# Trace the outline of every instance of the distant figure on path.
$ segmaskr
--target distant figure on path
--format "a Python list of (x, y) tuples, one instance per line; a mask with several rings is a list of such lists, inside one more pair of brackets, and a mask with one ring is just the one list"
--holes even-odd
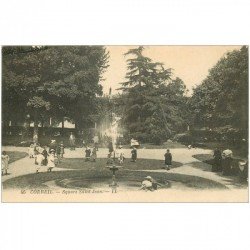
[(42, 153), (42, 154), (44, 157), (43, 162), (42, 160), (42, 165), (46, 166), (48, 162), (48, 158), (47, 160), (48, 156), (48, 153), (46, 149), (46, 147), (44, 147)]
[(136, 162), (137, 158), (137, 150), (134, 146), (131, 152), (132, 162)]
[(7, 151), (3, 151), (2, 154), (2, 163), (1, 161), (2, 165), (1, 167), (2, 173), (3, 176), (4, 174), (7, 175), (8, 173), (9, 161), (9, 157), (6, 152)]
[(212, 166), (212, 170), (213, 172), (222, 171), (222, 154), (221, 152), (217, 147), (214, 151), (214, 161)]
[(167, 170), (171, 170), (170, 169), (172, 165), (172, 154), (171, 154), (169, 149), (168, 148), (164, 156), (165, 158), (165, 165), (167, 169)]
[(95, 146), (92, 151), (91, 158), (92, 161), (95, 162), (97, 157), (97, 149)]
[(116, 151), (116, 153), (119, 164), (123, 164), (124, 160), (125, 159), (123, 150), (121, 144)]
[(72, 131), (70, 134), (69, 140), (70, 148), (71, 150), (75, 150), (75, 137)]
[(47, 171), (49, 172), (53, 171), (52, 170), (55, 166), (55, 152), (53, 149), (48, 157), (48, 161), (47, 168), (48, 166)]
[(87, 145), (85, 152), (85, 162), (90, 161), (91, 151), (91, 150)]
[(33, 143), (31, 143), (29, 149), (29, 158), (34, 158), (35, 151), (34, 153), (34, 151), (35, 147)]
[(222, 163), (223, 171), (223, 175), (231, 175), (232, 171), (232, 160), (233, 162), (232, 155), (232, 151), (228, 149), (226, 150), (224, 150), (222, 155), (223, 157)]
[(64, 145), (62, 141), (60, 144), (60, 158), (62, 159), (64, 156), (65, 151), (64, 150)]

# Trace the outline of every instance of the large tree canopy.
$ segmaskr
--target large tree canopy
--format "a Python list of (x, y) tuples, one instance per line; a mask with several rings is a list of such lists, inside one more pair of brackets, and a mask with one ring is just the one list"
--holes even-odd
[(240, 49), (226, 54), (223, 58), (221, 58), (218, 62), (209, 72), (209, 74), (203, 82), (194, 89), (194, 92), (190, 102), (191, 108), (194, 112), (194, 126), (199, 128), (204, 127), (214, 130), (221, 131), (229, 131), (240, 132), (246, 139), (248, 132), (248, 47), (244, 46)]
[(9, 114), (13, 118), (16, 114), (21, 113), (20, 118), (24, 119), (25, 113), (30, 115), (35, 124), (35, 134), (37, 130), (38, 123), (46, 113), (60, 120), (66, 116), (73, 120), (76, 124), (77, 128), (81, 128), (87, 123), (91, 122), (90, 118), (91, 110), (89, 107), (95, 105), (95, 100), (97, 96), (102, 94), (102, 87), (100, 83), (102, 75), (107, 66), (108, 54), (103, 46), (42, 46), (38, 47), (3, 47), (3, 98), (4, 114), (7, 119)]

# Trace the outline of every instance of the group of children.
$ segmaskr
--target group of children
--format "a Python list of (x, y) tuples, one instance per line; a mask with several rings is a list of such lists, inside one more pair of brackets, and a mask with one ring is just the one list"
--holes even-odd
[(123, 148), (120, 144), (116, 150), (109, 150), (108, 156), (107, 165), (109, 165), (113, 164), (116, 159), (121, 166), (124, 163), (125, 157), (124, 153)]
[(93, 148), (91, 152), (91, 148), (88, 146), (86, 146), (85, 153), (85, 161), (88, 162), (86, 161), (91, 161), (95, 162), (96, 161), (98, 148), (95, 146)]
[(41, 168), (41, 167), (45, 167), (49, 173), (50, 172), (51, 172), (53, 168), (54, 168), (56, 164), (56, 159), (58, 164), (60, 161), (64, 156), (64, 146), (62, 142), (58, 145), (55, 140), (51, 140), (49, 147), (46, 146), (42, 147), (38, 144), (36, 143), (32, 143), (29, 148), (29, 157), (35, 159), (35, 165), (37, 166), (36, 171), (37, 174)]

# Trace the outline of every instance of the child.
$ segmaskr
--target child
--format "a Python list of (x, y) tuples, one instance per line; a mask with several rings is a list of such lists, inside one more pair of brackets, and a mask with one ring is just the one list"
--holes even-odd
[(48, 162), (47, 167), (48, 167), (47, 171), (49, 172), (53, 171), (52, 170), (55, 166), (55, 151), (53, 150), (51, 150), (51, 154), (48, 156)]
[(64, 156), (64, 152), (65, 154), (64, 150), (64, 146), (63, 142), (61, 142), (60, 147), (60, 157), (63, 158)]
[(122, 149), (122, 148), (121, 144), (116, 151), (117, 159), (118, 157), (118, 162), (121, 164), (123, 164), (125, 157), (124, 158), (124, 153)]
[(88, 161), (90, 161), (91, 151), (91, 150), (87, 145), (85, 152), (85, 159), (86, 163)]
[(137, 150), (134, 146), (131, 152), (132, 156), (132, 162), (136, 162), (137, 158)]
[(111, 158), (111, 153), (109, 153), (108, 156), (107, 163), (105, 164), (109, 165), (113, 165), (114, 161), (112, 157)]
[(35, 164), (37, 165), (36, 172), (37, 173), (38, 173), (41, 167), (42, 166), (45, 159), (45, 158), (42, 154), (39, 154), (35, 155)]
[(167, 169), (167, 170), (171, 170), (170, 169), (172, 165), (172, 154), (171, 154), (169, 149), (167, 149), (167, 150), (164, 156), (165, 156), (165, 165)]
[(9, 157), (4, 150), (2, 153), (2, 175), (5, 175), (3, 174), (7, 175), (8, 173), (9, 158)]
[(154, 179), (150, 176), (146, 176), (148, 177), (145, 177), (144, 181), (142, 181), (142, 185), (140, 189), (142, 189), (146, 191), (148, 190), (153, 191), (158, 189), (158, 186), (163, 186)]
[(42, 153), (42, 154), (44, 157), (43, 162), (42, 160), (42, 165), (46, 166), (48, 162), (47, 157), (48, 159), (48, 153), (46, 149), (46, 146), (44, 146)]
[(95, 146), (92, 151), (92, 153), (91, 158), (93, 162), (95, 162), (97, 157), (97, 149)]
[(35, 151), (34, 153), (34, 151), (35, 147), (33, 143), (32, 143), (29, 148), (29, 158), (34, 158)]

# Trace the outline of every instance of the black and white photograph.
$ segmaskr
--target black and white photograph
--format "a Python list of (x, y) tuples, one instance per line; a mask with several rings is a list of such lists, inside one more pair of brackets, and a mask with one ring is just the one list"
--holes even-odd
[(248, 202), (248, 45), (225, 46), (152, 46), (148, 45), (122, 46), (38, 46), (2, 46), (2, 201), (7, 202)]

